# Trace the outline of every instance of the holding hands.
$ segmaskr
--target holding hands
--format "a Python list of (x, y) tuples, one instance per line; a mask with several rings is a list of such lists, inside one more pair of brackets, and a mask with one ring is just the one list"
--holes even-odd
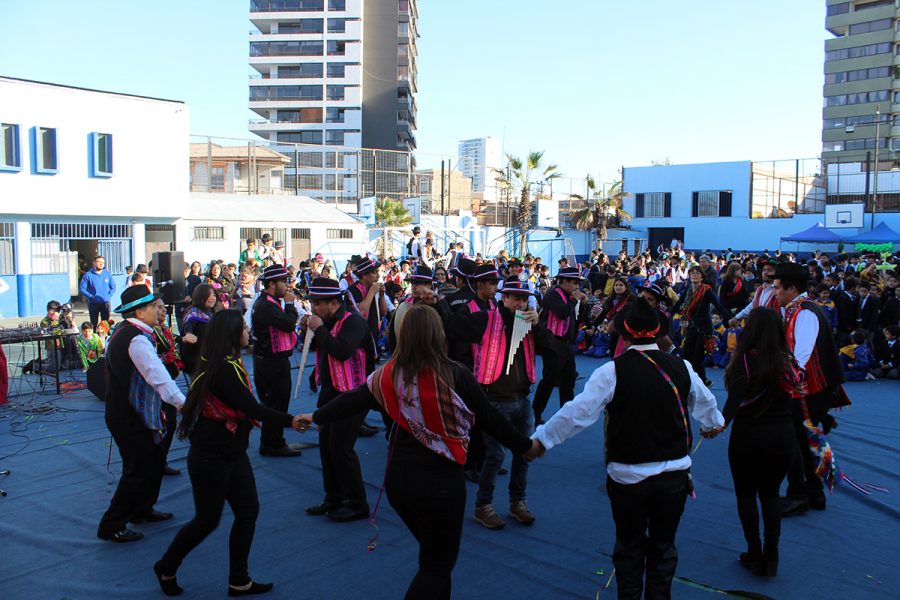
[(701, 429), (700, 433), (703, 438), (708, 439), (712, 439), (721, 433), (727, 428), (724, 424), (723, 426), (707, 430)]
[(292, 423), (292, 428), (296, 431), (301, 433), (306, 431), (313, 425), (312, 414), (303, 414), (294, 416)]
[(537, 439), (533, 439), (531, 448), (524, 454), (525, 458), (529, 461), (533, 461), (534, 459), (543, 457), (547, 451), (544, 447)]
[(188, 343), (192, 344), (197, 343), (198, 339), (196, 335), (192, 333), (187, 333), (182, 336), (182, 340), (186, 343)]

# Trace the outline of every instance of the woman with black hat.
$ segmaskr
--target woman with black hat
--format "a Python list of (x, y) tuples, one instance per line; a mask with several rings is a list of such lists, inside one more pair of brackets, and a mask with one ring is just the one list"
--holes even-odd
[(561, 406), (574, 397), (574, 388), (576, 377), (575, 357), (572, 345), (580, 323), (589, 311), (586, 301), (587, 296), (578, 289), (582, 278), (578, 267), (562, 267), (557, 274), (557, 285), (547, 293), (542, 302), (541, 322), (546, 328), (551, 339), (548, 350), (543, 356), (543, 366), (542, 377), (534, 395), (533, 406), (536, 424), (543, 423), (542, 415), (554, 387), (559, 387), (559, 397)]
[[(296, 345), (295, 329), (299, 316), (294, 302), (295, 297), (288, 283), (290, 275), (282, 265), (273, 265), (266, 268), (260, 279), (264, 287), (252, 308), (252, 330), (255, 341), (253, 347), (254, 382), (261, 404), (280, 412), (286, 412), (290, 401), (291, 387), (291, 367), (289, 359)], [(301, 452), (298, 445), (288, 445), (283, 435), (283, 429), (263, 423), (261, 431), (259, 451), (261, 455), (283, 457), (299, 456)]]
[(241, 358), (241, 348), (249, 344), (249, 330), (238, 310), (226, 310), (218, 313), (210, 320), (202, 351), (203, 362), (191, 385), (178, 432), (181, 439), (190, 438), (191, 445), (188, 457), (188, 469), (191, 480), (196, 513), (193, 519), (181, 528), (154, 569), (163, 592), (171, 597), (184, 591), (177, 584), (176, 573), (186, 555), (217, 528), (226, 501), (234, 516), (230, 539), (229, 597), (264, 593), (272, 589), (272, 584), (254, 582), (248, 574), (248, 557), (253, 537), (259, 506), (253, 470), (246, 452), (251, 430), (262, 421), (274, 427), (299, 427), (299, 418), (258, 404), (251, 389), (249, 378)]
[(167, 422), (161, 404), (166, 403), (180, 409), (184, 402), (184, 396), (158, 357), (153, 339), (153, 330), (164, 307), (161, 300), (144, 286), (132, 286), (123, 292), (120, 306), (114, 310), (125, 318), (116, 328), (108, 343), (106, 352), (108, 382), (105, 410), (105, 420), (122, 457), (122, 475), (109, 507), (101, 519), (97, 533), (100, 539), (121, 543), (143, 539), (143, 534), (127, 528), (126, 524), (171, 519), (173, 514), (155, 510), (154, 505), (158, 498), (165, 460), (164, 439), (167, 428), (176, 426), (174, 422)]
[[(315, 380), (319, 386), (318, 407), (326, 406), (334, 397), (364, 384), (375, 363), (374, 349), (366, 320), (356, 312), (346, 309), (342, 299), (343, 293), (337, 281), (322, 277), (314, 279), (308, 289), (312, 312), (306, 319), (307, 335), (314, 335), (316, 350)], [(360, 413), (322, 427), (319, 433), (319, 449), (323, 472), (324, 499), (322, 503), (305, 509), (308, 514), (316, 516), (323, 515), (334, 521), (344, 522), (368, 518), (369, 509), (357, 455), (353, 449), (366, 413)]]
[(658, 283), (650, 283), (644, 286), (638, 286), (638, 295), (645, 300), (656, 310), (660, 325), (660, 329), (656, 337), (656, 342), (661, 350), (667, 352), (671, 350), (673, 344), (669, 337), (670, 329), (670, 316), (666, 309), (668, 304), (668, 299), (666, 293)]
[(616, 528), (616, 539), (613, 556), (620, 598), (640, 598), (644, 589), (648, 598), (669, 598), (677, 561), (674, 539), (687, 497), (693, 489), (690, 476), (692, 436), (688, 414), (699, 422), (703, 437), (714, 437), (724, 423), (713, 396), (687, 362), (660, 350), (654, 342), (659, 326), (657, 313), (644, 299), (633, 300), (628, 311), (617, 315), (614, 323), (630, 345), (627, 351), (594, 371), (581, 393), (557, 412), (531, 436), (540, 444), (526, 455), (533, 459), (594, 424), (602, 415), (606, 415), (605, 437), (607, 474), (606, 487)]
[(605, 321), (609, 320), (610, 324), (607, 330), (610, 337), (610, 352), (613, 357), (619, 355), (624, 349), (619, 332), (615, 331), (613, 320), (618, 312), (625, 309), (634, 297), (631, 292), (626, 277), (616, 277), (613, 286), (612, 293), (604, 303), (603, 307), (600, 313), (593, 323), (594, 328), (599, 326)]
[(710, 285), (704, 282), (704, 270), (699, 266), (695, 265), (690, 268), (688, 273), (690, 282), (672, 309), (673, 314), (681, 311), (681, 326), (684, 333), (683, 347), (685, 356), (706, 386), (712, 385), (712, 381), (707, 378), (704, 364), (704, 358), (708, 350), (708, 340), (712, 339), (713, 330), (710, 313), (711, 307), (715, 308), (725, 323), (733, 316), (721, 303)]

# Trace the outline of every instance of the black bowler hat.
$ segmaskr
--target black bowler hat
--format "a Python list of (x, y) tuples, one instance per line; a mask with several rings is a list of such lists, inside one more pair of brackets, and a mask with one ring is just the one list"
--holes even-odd
[(796, 263), (786, 262), (782, 262), (775, 266), (774, 279), (778, 279), (783, 281), (798, 282), (802, 283), (808, 281), (810, 277), (808, 269)]
[(637, 291), (646, 291), (652, 294), (660, 300), (666, 300), (666, 294), (658, 284), (654, 283), (650, 283), (642, 286), (636, 286)]
[(646, 299), (638, 297), (629, 303), (625, 310), (620, 311), (614, 319), (614, 326), (616, 331), (630, 341), (637, 343), (649, 343), (654, 341), (660, 332), (660, 321), (658, 311), (650, 306)]
[(433, 270), (426, 266), (420, 265), (414, 274), (407, 276), (407, 281), (412, 284), (429, 284), (433, 283)]
[(146, 286), (141, 284), (128, 287), (122, 292), (120, 301), (121, 303), (119, 307), (115, 308), (113, 312), (120, 313), (130, 312), (155, 301), (159, 296), (151, 292)]
[(327, 300), (335, 298), (340, 298), (344, 292), (342, 291), (338, 282), (330, 278), (324, 277), (318, 277), (313, 279), (308, 289), (308, 298), (311, 300)]
[(495, 266), (491, 263), (487, 262), (475, 268), (475, 269), (471, 277), (472, 281), (477, 282), (481, 281), (496, 282), (500, 281), (501, 278)]
[(476, 267), (475, 261), (465, 256), (460, 256), (457, 261), (455, 266), (450, 269), (450, 274), (459, 277), (466, 279), (471, 278)]
[(268, 266), (259, 278), (259, 280), (264, 282), (269, 281), (282, 280), (286, 280), (290, 278), (290, 274), (285, 267), (279, 264)]
[(367, 257), (362, 259), (354, 266), (354, 271), (357, 276), (362, 276), (378, 270), (380, 263), (376, 260)]
[(527, 281), (522, 281), (516, 277), (507, 279), (503, 282), (503, 286), (501, 290), (501, 294), (511, 294), (529, 296), (533, 294)]
[(564, 267), (558, 270), (556, 277), (558, 279), (574, 279), (579, 280), (583, 279), (580, 270), (576, 267)]

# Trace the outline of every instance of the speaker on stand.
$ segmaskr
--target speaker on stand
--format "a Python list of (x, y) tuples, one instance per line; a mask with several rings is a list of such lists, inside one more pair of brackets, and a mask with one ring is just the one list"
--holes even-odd
[(165, 305), (168, 318), (168, 326), (172, 327), (172, 318), (175, 304), (184, 302), (186, 283), (184, 272), (184, 252), (167, 251), (165, 252), (154, 252), (152, 257), (153, 269), (154, 291), (160, 295)]

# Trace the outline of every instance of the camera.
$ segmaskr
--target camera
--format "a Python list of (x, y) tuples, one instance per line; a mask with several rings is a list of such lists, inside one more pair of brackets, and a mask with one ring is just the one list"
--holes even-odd
[(72, 304), (68, 303), (67, 303), (60, 305), (59, 312), (62, 313), (67, 313), (72, 312), (73, 308)]

